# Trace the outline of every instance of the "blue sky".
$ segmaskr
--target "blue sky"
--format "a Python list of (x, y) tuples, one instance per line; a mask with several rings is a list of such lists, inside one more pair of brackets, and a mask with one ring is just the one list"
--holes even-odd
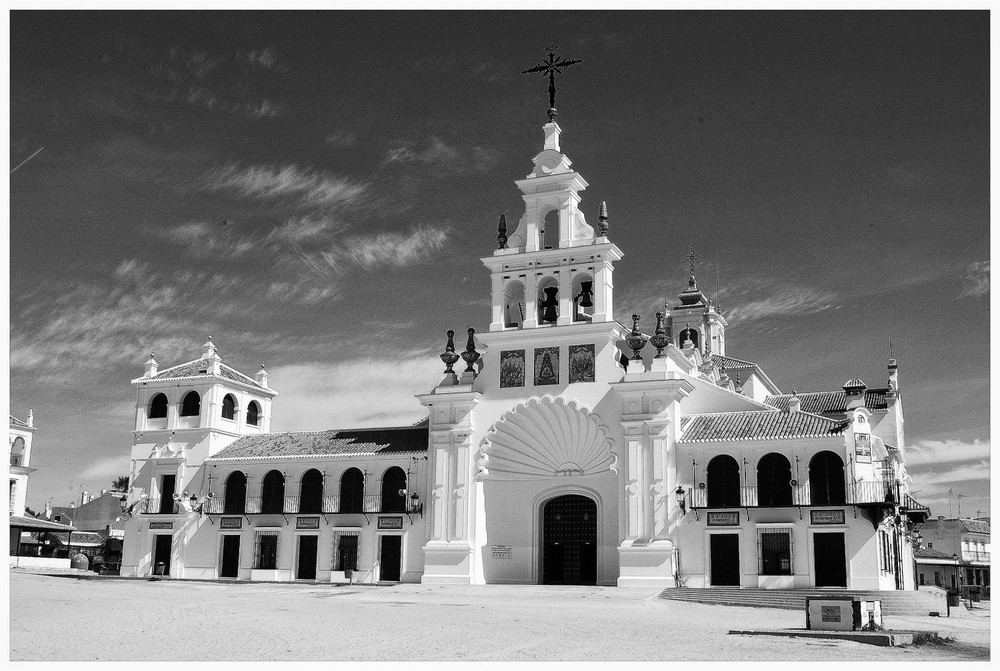
[(858, 376), (872, 387), (885, 385), (889, 338), (899, 363), (913, 490), (940, 515), (961, 492), (962, 514), (989, 509), (989, 25), (987, 13), (471, 12), (85, 13), (11, 13), (10, 198), (10, 412), (22, 418), (33, 407), (38, 428), (28, 505), (64, 504), (126, 472), (135, 401), (131, 385), (152, 349), (162, 368), (194, 358), (211, 333), (225, 362), (251, 374), (265, 361), (276, 389), (273, 430), (299, 430), (412, 422), (423, 414), (414, 396), (437, 383), (445, 330), (489, 326), (489, 280), (479, 258), (492, 251), (498, 214), (516, 222), (524, 210), (514, 180), (525, 176), (540, 146), (547, 102), (545, 78), (519, 73), (539, 62), (553, 41), (563, 56), (584, 60), (558, 80), (562, 148), (589, 183), (581, 206), (593, 222), (601, 201), (608, 202), (612, 238), (626, 254), (616, 268), (616, 311), (619, 321), (638, 310), (649, 325), (656, 307), (685, 288), (688, 247), (703, 257), (697, 276), (719, 299), (729, 321), (728, 354), (760, 363), (782, 390), (826, 391)]

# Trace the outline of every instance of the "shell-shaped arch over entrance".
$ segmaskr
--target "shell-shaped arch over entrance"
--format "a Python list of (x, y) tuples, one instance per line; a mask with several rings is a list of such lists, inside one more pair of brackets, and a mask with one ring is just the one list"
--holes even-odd
[(613, 451), (613, 442), (598, 416), (561, 398), (552, 399), (545, 397), (521, 404), (502, 416), (487, 434), (478, 464), (481, 479), (507, 479), (591, 475), (605, 473), (617, 473), (617, 456)]

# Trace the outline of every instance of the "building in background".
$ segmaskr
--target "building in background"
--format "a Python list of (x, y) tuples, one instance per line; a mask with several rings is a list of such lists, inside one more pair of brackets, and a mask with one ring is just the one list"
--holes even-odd
[[(579, 203), (588, 184), (564, 153), (553, 107), (530, 173), (516, 182), (526, 211), (512, 231), (500, 217), (496, 248), (482, 259), (490, 277), (491, 322), (482, 334), (469, 329), (461, 352), (448, 330), (443, 379), (420, 399), (428, 418), (414, 426), (270, 434), (272, 391), (263, 368), (252, 378), (225, 365), (210, 338), (200, 358), (161, 371), (151, 356), (143, 376), (132, 381), (137, 399), (123, 574), (259, 580), (370, 580), (476, 584), (493, 583), (894, 590), (915, 589), (913, 524), (926, 519), (927, 509), (910, 498), (897, 361), (889, 359), (886, 384), (872, 389), (855, 377), (833, 391), (783, 394), (756, 363), (733, 354), (722, 307), (698, 287), (693, 249), (690, 277), (673, 305), (624, 325), (614, 319), (614, 268), (624, 254), (613, 242), (607, 207), (601, 202), (596, 227), (589, 225)], [(665, 238), (677, 255), (686, 246), (675, 236)]]
[(940, 516), (917, 526), (920, 537), (921, 547), (915, 555), (918, 584), (938, 586), (965, 597), (974, 595), (984, 599), (990, 599), (990, 525), (989, 521), (966, 518), (950, 519)]
[(10, 415), (9, 443), (10, 447), (10, 483), (9, 516), (10, 540), (9, 550), (10, 566), (66, 568), (70, 567), (70, 535), (74, 528), (66, 524), (59, 524), (25, 515), (25, 504), (28, 478), (36, 469), (30, 468), (32, 440), (35, 431), (33, 411), (29, 410), (26, 422)]

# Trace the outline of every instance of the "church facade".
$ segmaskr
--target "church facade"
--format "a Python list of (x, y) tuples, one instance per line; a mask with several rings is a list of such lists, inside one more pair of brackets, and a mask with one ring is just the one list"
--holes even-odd
[(711, 587), (914, 589), (912, 525), (928, 512), (910, 497), (897, 365), (889, 360), (886, 383), (874, 389), (853, 378), (834, 391), (783, 394), (757, 364), (726, 354), (726, 317), (698, 287), (694, 269), (677, 301), (652, 318), (635, 315), (627, 326), (614, 319), (614, 268), (624, 254), (612, 241), (607, 210), (602, 202), (595, 229), (579, 207), (587, 183), (560, 148), (561, 130), (552, 113), (531, 173), (516, 182), (524, 200), (525, 214), (511, 231), (501, 216), (495, 250), (481, 260), (490, 276), (491, 322), (481, 333), (448, 334), (443, 379), (420, 398), (428, 417), (412, 426), (285, 433), (270, 432), (273, 391), (264, 368), (251, 378), (225, 365), (210, 338), (200, 358), (161, 371), (151, 355), (144, 376), (135, 379), (136, 414), (123, 575), (249, 580), (386, 581), (441, 583), (578, 584)]

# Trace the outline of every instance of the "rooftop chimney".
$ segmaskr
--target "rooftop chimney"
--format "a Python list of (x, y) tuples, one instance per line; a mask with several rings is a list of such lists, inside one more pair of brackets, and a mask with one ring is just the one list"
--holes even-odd
[(866, 384), (859, 378), (852, 378), (845, 383), (843, 387), (845, 393), (847, 409), (851, 409), (865, 406), (864, 399), (865, 398)]
[(84, 490), (81, 496), (80, 505), (83, 505), (87, 503), (89, 499), (88, 498), (89, 492), (86, 490)]
[(265, 388), (268, 388), (268, 381), (269, 375), (265, 368), (264, 362), (263, 364), (262, 362), (259, 371), (255, 374), (255, 378), (260, 385)]
[(788, 411), (790, 414), (800, 412), (800, 407), (801, 403), (794, 389), (792, 396), (789, 400)]
[(145, 363), (145, 368), (144, 377), (149, 378), (153, 377), (157, 374), (158, 368), (158, 364), (155, 359), (152, 351), (149, 358)]

